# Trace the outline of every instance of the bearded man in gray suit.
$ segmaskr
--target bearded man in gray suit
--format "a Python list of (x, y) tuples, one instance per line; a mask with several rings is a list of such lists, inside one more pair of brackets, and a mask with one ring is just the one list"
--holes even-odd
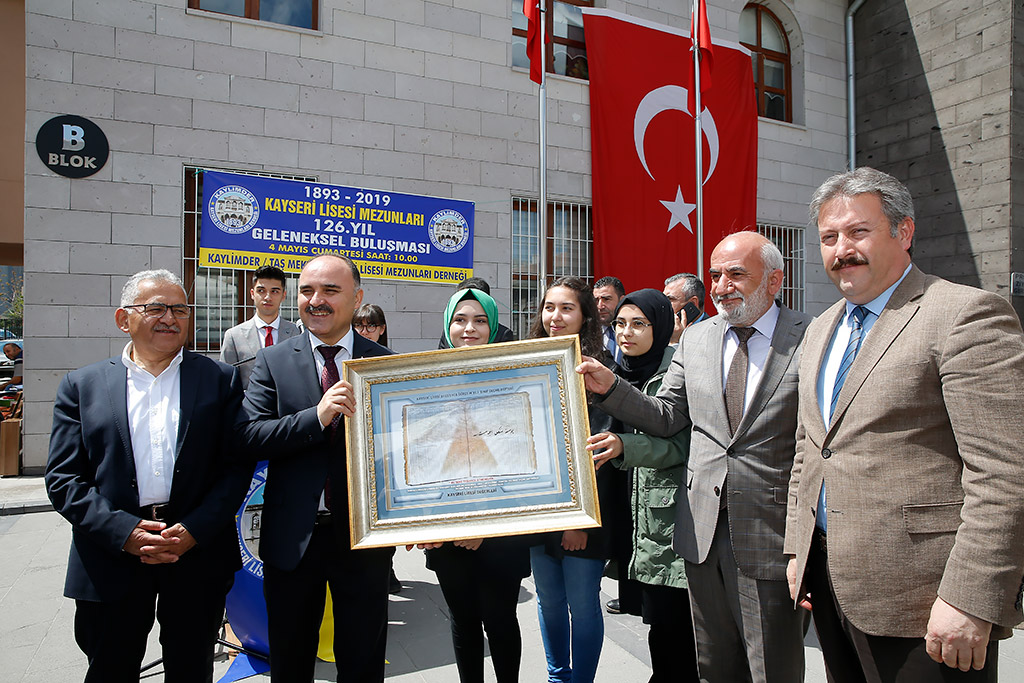
[(786, 582), (786, 558), (783, 553), (787, 493), (795, 446), (797, 370), (801, 341), (810, 318), (773, 301), (783, 282), (783, 257), (776, 246), (758, 233), (742, 232), (725, 237), (712, 252), (710, 274), (713, 299), (721, 314), (686, 328), (657, 397), (649, 397), (617, 379), (599, 362), (587, 358), (579, 367), (588, 389), (601, 397), (598, 407), (651, 436), (668, 437), (683, 429), (692, 429), (686, 486), (677, 504), (673, 548), (685, 560), (697, 643), (699, 675), (702, 681), (784, 683), (804, 680), (803, 641), (807, 614), (793, 608)]

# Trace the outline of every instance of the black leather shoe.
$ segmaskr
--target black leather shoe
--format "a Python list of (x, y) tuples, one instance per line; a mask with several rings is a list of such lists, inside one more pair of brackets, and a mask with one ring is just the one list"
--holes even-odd
[(606, 603), (606, 611), (611, 614), (621, 614), (620, 601), (617, 599), (612, 599)]

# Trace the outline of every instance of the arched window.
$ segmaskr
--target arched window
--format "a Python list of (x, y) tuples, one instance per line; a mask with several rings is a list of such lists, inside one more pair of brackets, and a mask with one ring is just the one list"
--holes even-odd
[(753, 71), (759, 116), (788, 122), (792, 121), (792, 92), (790, 51), (788, 38), (782, 24), (770, 10), (759, 4), (748, 4), (741, 13), (739, 33), (741, 43), (751, 50)]

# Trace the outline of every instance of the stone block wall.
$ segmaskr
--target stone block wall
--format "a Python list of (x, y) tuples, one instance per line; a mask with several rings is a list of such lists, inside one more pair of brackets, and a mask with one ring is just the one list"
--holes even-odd
[[(499, 0), (320, 0), (321, 30), (310, 31), (185, 9), (185, 0), (36, 0), (26, 3), (26, 38), (25, 334), (28, 344), (25, 470), (40, 471), (45, 461), (53, 396), (59, 378), (70, 369), (119, 353), (126, 340), (113, 324), (113, 310), (126, 277), (139, 269), (162, 267), (182, 271), (182, 169), (189, 165), (317, 176), (322, 182), (457, 198), (476, 202), (475, 273), (491, 282), (497, 299), (510, 301), (511, 196), (537, 196), (537, 89), (523, 69), (511, 67), (512, 3)], [(806, 199), (822, 178), (844, 166), (841, 56), (843, 0), (776, 2), (800, 41), (798, 124), (761, 123), (759, 220), (804, 226)], [(550, 198), (590, 202), (589, 108), (586, 82), (552, 76), (548, 86)], [(439, 314), (451, 291), (449, 286), (366, 280), (366, 298), (387, 310), (391, 341), (399, 352), (434, 348), (440, 330)], [(41, 123), (65, 112), (89, 117), (107, 133), (111, 158), (98, 174), (78, 181), (56, 176), (40, 163), (32, 143)], [(641, 18), (682, 28), (689, 27), (689, 4), (609, 0), (601, 5)], [(709, 13), (717, 37), (735, 41), (743, 0), (713, 0)], [(820, 310), (835, 297), (821, 272), (814, 272), (815, 237), (808, 236), (808, 311)]]
[[(875, 166), (904, 180), (914, 196), (917, 221), (914, 261), (925, 271), (1009, 297), (1009, 272), (1024, 266), (1019, 247), (1024, 235), (1012, 220), (1015, 186), (1012, 171), (1020, 161), (1020, 136), (1018, 91), (1022, 82), (1019, 26), (1022, 10), (1020, 4), (989, 0), (971, 3), (918, 0), (868, 0), (856, 16), (857, 120), (857, 164)], [(1019, 313), (1023, 310), (1018, 296), (1014, 302)]]

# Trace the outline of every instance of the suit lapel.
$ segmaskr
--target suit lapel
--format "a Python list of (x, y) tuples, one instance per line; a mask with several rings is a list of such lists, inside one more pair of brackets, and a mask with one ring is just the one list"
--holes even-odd
[(304, 331), (302, 334), (289, 340), (292, 345), (296, 372), (307, 392), (307, 401), (309, 405), (317, 406), (323, 395), (320, 379), (312, 350), (311, 343), (308, 331)]
[(819, 432), (824, 433), (827, 427), (823, 421), (821, 411), (818, 407), (820, 399), (817, 388), (819, 378), (825, 358), (826, 353), (836, 328), (845, 312), (845, 299), (841, 299), (820, 317), (825, 323), (823, 334), (805, 340), (804, 355), (809, 365), (805, 366), (813, 369), (813, 377), (802, 379), (801, 383), (810, 382), (810, 395), (813, 399), (815, 407), (813, 424), (804, 426), (809, 427), (815, 427)]
[(715, 409), (717, 414), (711, 424), (724, 426), (723, 433), (725, 442), (729, 441), (727, 411), (725, 403), (722, 367), (724, 346), (724, 338), (727, 328), (726, 322), (718, 315), (709, 320), (708, 344), (714, 351), (715, 364), (701, 364), (709, 374), (704, 381), (712, 387), (712, 396), (717, 396), (718, 400), (714, 401)]
[(924, 281), (923, 273), (915, 267), (893, 293), (885, 308), (863, 341), (840, 392), (827, 437), (830, 435), (862, 385), (884, 354), (907, 325), (920, 307), (912, 300), (922, 294)]
[(179, 423), (175, 451), (176, 457), (180, 456), (185, 439), (191, 422), (199, 384), (199, 374), (195, 364), (195, 356), (190, 352), (186, 350), (183, 354), (182, 362), (179, 371)]
[(114, 421), (124, 449), (130, 461), (134, 464), (134, 457), (127, 411), (127, 369), (119, 358), (111, 358), (105, 374)]
[(294, 324), (287, 321), (282, 318), (279, 328), (279, 342), (299, 335), (300, 333)]
[(804, 322), (795, 316), (790, 309), (782, 306), (772, 338), (764, 369), (750, 406), (746, 409), (733, 437), (733, 442), (741, 437), (774, 394), (789, 366), (803, 330)]
[(247, 346), (245, 350), (245, 357), (250, 358), (255, 357), (256, 353), (262, 348), (259, 337), (259, 329), (252, 318), (244, 328), (244, 336)]

